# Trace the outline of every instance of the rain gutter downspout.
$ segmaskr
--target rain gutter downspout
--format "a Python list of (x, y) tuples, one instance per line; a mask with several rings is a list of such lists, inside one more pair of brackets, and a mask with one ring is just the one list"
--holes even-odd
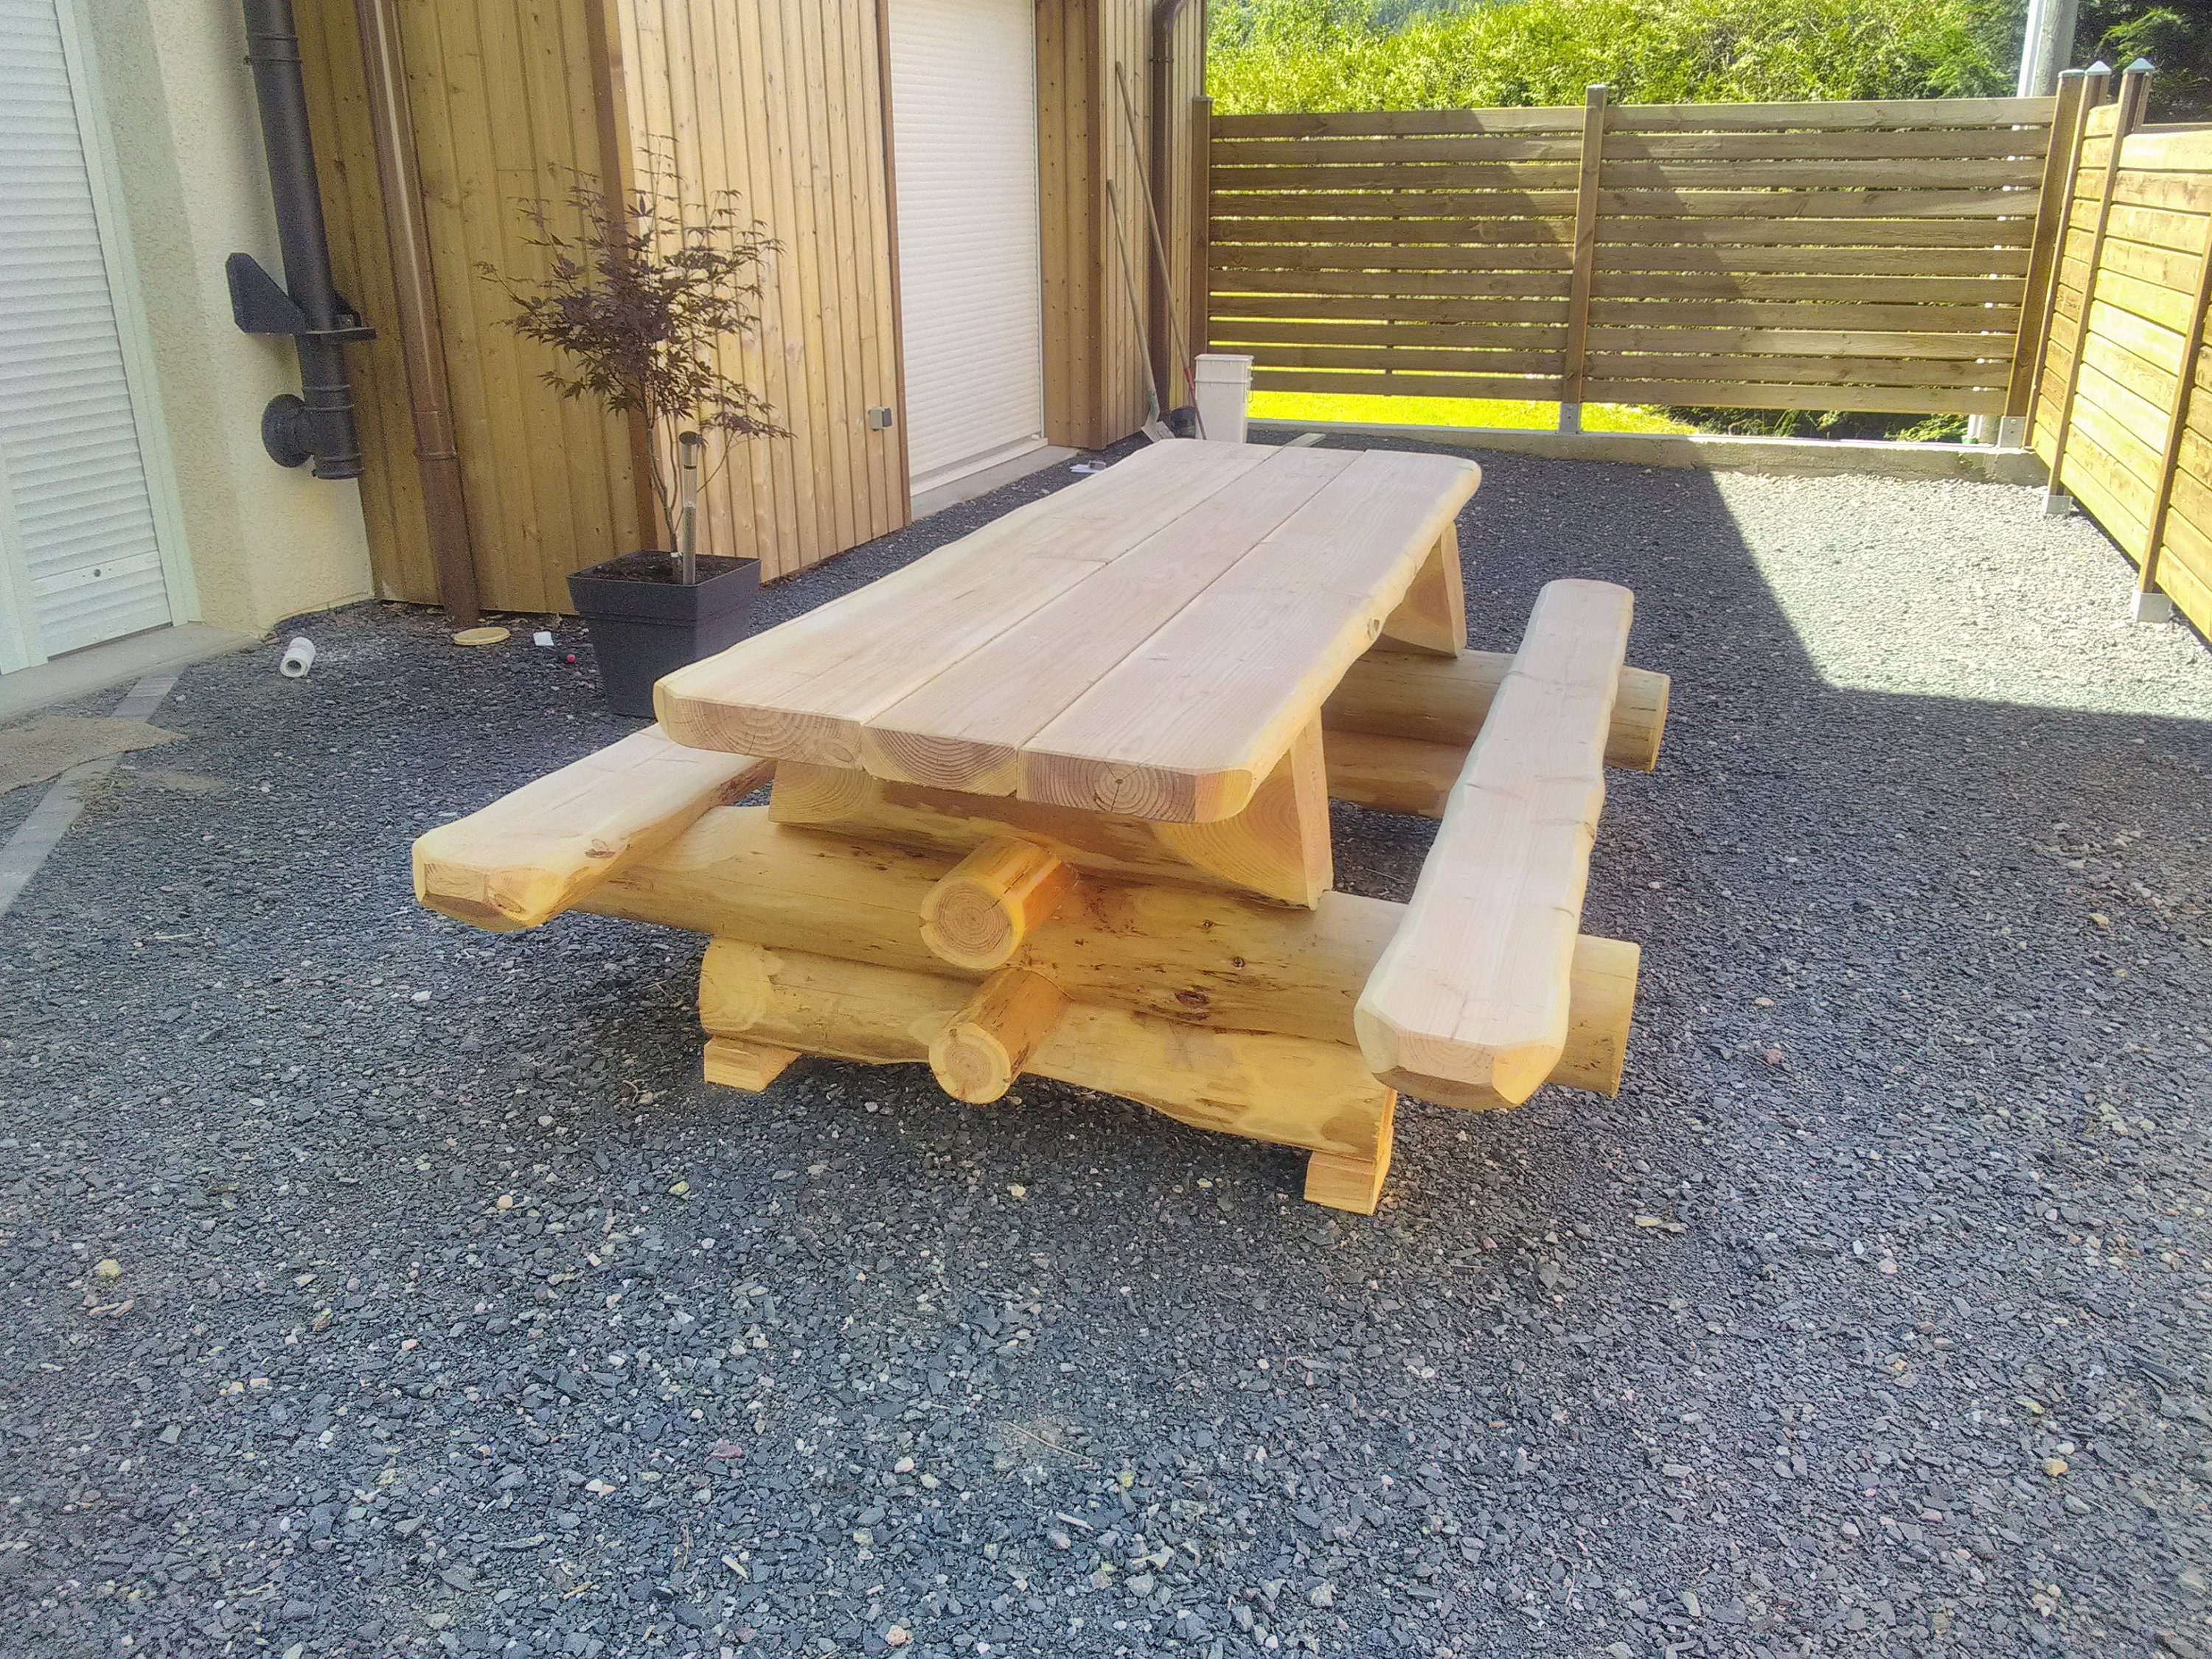
[(301, 395), (281, 394), (263, 411), (264, 446), (280, 464), (294, 467), (313, 459), (315, 477), (337, 480), (358, 477), (363, 470), (351, 391), (341, 347), (375, 337), (334, 286), (308, 121), (300, 48), (290, 0), (242, 0), (249, 62), (252, 69), (284, 275), (281, 286), (251, 254), (234, 253), (226, 261), (234, 319), (246, 333), (292, 336), (300, 368)]

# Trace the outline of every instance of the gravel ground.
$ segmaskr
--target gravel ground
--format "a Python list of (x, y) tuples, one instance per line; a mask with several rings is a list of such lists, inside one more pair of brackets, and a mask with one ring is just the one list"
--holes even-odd
[[(274, 647), (191, 669), (156, 718), (190, 741), (129, 759), (0, 929), (0, 1601), (9, 1655), (668, 1654), (1626, 1656), (2212, 1654), (2212, 1181), (2210, 659), (2185, 630), (2123, 626), (2124, 562), (2087, 524), (2042, 520), (2034, 492), (1981, 485), (1726, 477), (1497, 457), (1462, 532), (1480, 642), (1510, 645), (1542, 580), (1597, 574), (1638, 590), (1634, 660), (1675, 675), (1674, 721), (1656, 775), (1615, 775), (1585, 925), (1644, 945), (1644, 982), (1626, 1088), (1615, 1101), (1555, 1092), (1495, 1117), (1406, 1105), (1384, 1209), (1371, 1222), (1304, 1206), (1299, 1159), (1048, 1084), (988, 1112), (952, 1105), (919, 1070), (803, 1065), (758, 1101), (704, 1091), (692, 1010), (698, 940), (582, 916), (525, 936), (473, 934), (411, 906), (410, 837), (619, 733), (581, 666), (527, 646), (456, 651), (428, 615), (371, 605), (303, 623), (323, 653), (311, 679), (280, 680)], [(779, 614), (873, 576), (1042, 486), (1021, 485), (785, 586)], [(1427, 827), (1339, 809), (1345, 884), (1402, 896)]]

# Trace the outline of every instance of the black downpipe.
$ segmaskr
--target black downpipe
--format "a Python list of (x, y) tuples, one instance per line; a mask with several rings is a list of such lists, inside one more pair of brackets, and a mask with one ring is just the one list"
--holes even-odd
[(334, 287), (308, 121), (301, 50), (290, 0), (242, 0), (249, 61), (253, 73), (284, 273), (281, 287), (250, 254), (233, 253), (226, 263), (235, 319), (247, 333), (292, 336), (300, 367), (301, 395), (281, 394), (266, 407), (261, 422), (264, 446), (278, 464), (294, 467), (313, 459), (314, 477), (331, 480), (357, 477), (363, 470), (351, 387), (340, 348), (376, 337)]

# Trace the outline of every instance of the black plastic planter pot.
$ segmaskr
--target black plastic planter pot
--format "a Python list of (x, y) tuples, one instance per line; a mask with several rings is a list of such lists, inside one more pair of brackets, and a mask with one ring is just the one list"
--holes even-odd
[(573, 602), (587, 622), (605, 696), (616, 713), (652, 718), (653, 684), (663, 675), (733, 645), (744, 635), (760, 582), (758, 561), (703, 556), (697, 560), (700, 580), (687, 586), (676, 580), (676, 560), (667, 553), (638, 551), (574, 574), (568, 579)]

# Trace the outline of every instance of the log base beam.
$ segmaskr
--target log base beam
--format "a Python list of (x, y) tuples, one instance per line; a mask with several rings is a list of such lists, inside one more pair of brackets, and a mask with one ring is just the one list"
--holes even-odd
[[(1186, 1125), (1314, 1152), (1307, 1192), (1316, 1203), (1369, 1213), (1389, 1164), (1395, 1093), (1370, 1075), (1355, 1046), (1279, 1034), (1207, 1030), (1100, 1006), (1066, 1002), (1042, 976), (1012, 969), (977, 986), (956, 979), (716, 939), (701, 975), (701, 1020), (710, 1035), (709, 1051), (803, 1052), (872, 1064), (926, 1062), (956, 1098), (985, 1101), (999, 1098), (1013, 1075), (1025, 1073), (1133, 1100)], [(969, 1078), (960, 1054), (972, 1044), (997, 1051)], [(709, 1080), (723, 1081), (710, 1059)]]
[(1037, 1048), (1066, 1012), (1067, 1001), (1048, 978), (1020, 969), (1007, 969), (988, 978), (929, 1045), (928, 1058), (933, 1076), (948, 1095), (968, 1104), (988, 1104), (1004, 1097)]
[(933, 953), (953, 967), (988, 973), (1011, 961), (1031, 931), (1052, 915), (1073, 884), (1074, 870), (1045, 849), (1021, 839), (999, 836), (974, 849), (933, 887), (920, 908), (921, 938)]

